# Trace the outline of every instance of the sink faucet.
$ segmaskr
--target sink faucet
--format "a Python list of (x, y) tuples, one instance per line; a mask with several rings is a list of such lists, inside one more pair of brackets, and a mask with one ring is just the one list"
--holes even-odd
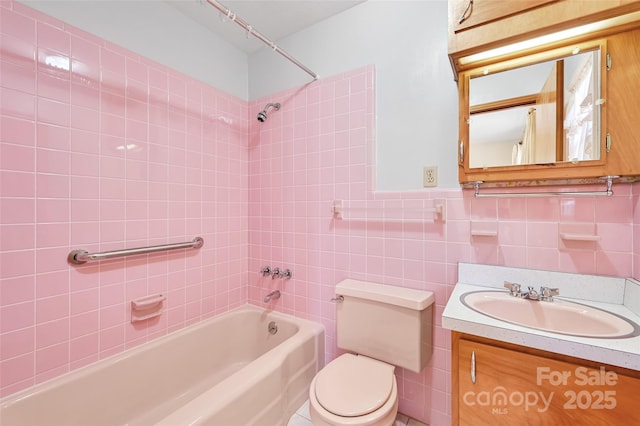
[(539, 300), (539, 293), (532, 286), (528, 286), (528, 291), (525, 293), (521, 294), (522, 299)]
[(269, 303), (271, 300), (280, 298), (281, 294), (279, 290), (274, 290), (266, 295), (264, 298), (264, 303)]
[(553, 301), (553, 296), (559, 295), (559, 288), (552, 288), (541, 286), (540, 290), (536, 291), (533, 286), (528, 286), (528, 291), (524, 293), (521, 292), (521, 285), (516, 283), (512, 283), (505, 281), (503, 286), (508, 289), (509, 289), (510, 295), (516, 297), (532, 300), (539, 301)]

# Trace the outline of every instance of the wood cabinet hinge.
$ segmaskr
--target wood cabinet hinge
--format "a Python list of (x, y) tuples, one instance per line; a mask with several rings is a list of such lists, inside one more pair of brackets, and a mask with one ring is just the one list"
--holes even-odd
[(607, 133), (606, 136), (606, 143), (605, 148), (606, 146), (606, 151), (607, 153), (610, 152), (612, 140), (611, 141), (611, 137), (609, 133)]
[(612, 65), (612, 61), (611, 54), (607, 52), (606, 57), (606, 70), (609, 71), (611, 70)]

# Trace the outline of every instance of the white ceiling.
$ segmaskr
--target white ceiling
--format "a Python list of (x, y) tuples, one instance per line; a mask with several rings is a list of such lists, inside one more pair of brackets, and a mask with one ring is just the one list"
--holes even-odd
[[(311, 26), (316, 23), (342, 12), (367, 0), (291, 0), (285, 1), (263, 0), (224, 0), (220, 2), (254, 29), (270, 40), (277, 44), (278, 40)], [(265, 45), (254, 37), (248, 38), (246, 32), (238, 25), (228, 19), (224, 20), (222, 14), (205, 0), (164, 0), (180, 12), (208, 29), (248, 54), (253, 53)]]

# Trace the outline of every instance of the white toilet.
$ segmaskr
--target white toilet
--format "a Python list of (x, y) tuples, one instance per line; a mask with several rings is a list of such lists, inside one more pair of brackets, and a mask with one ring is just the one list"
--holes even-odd
[(416, 290), (347, 279), (336, 285), (336, 294), (344, 300), (337, 302), (337, 347), (354, 352), (341, 355), (325, 366), (312, 380), (309, 393), (309, 409), (313, 426), (370, 425), (391, 425), (395, 420), (398, 409), (398, 394), (394, 370), (396, 365), (418, 373), (427, 365), (432, 353), (432, 306), (435, 298), (432, 292)]

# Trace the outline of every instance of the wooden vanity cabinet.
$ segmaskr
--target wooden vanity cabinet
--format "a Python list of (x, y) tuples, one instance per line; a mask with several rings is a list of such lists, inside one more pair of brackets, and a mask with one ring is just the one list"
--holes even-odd
[(449, 55), (456, 75), (461, 70), (458, 66), (458, 59), (465, 56), (490, 49), (581, 25), (640, 10), (640, 3), (636, 0), (601, 0), (593, 1), (571, 0), (521, 0), (515, 1), (493, 0), (474, 0), (470, 5), (470, 0), (448, 0)]
[(640, 372), (488, 339), (452, 331), (452, 424), (476, 426), (489, 425), (574, 425), (589, 426), (612, 425), (640, 425), (640, 414), (638, 399), (640, 392)]

